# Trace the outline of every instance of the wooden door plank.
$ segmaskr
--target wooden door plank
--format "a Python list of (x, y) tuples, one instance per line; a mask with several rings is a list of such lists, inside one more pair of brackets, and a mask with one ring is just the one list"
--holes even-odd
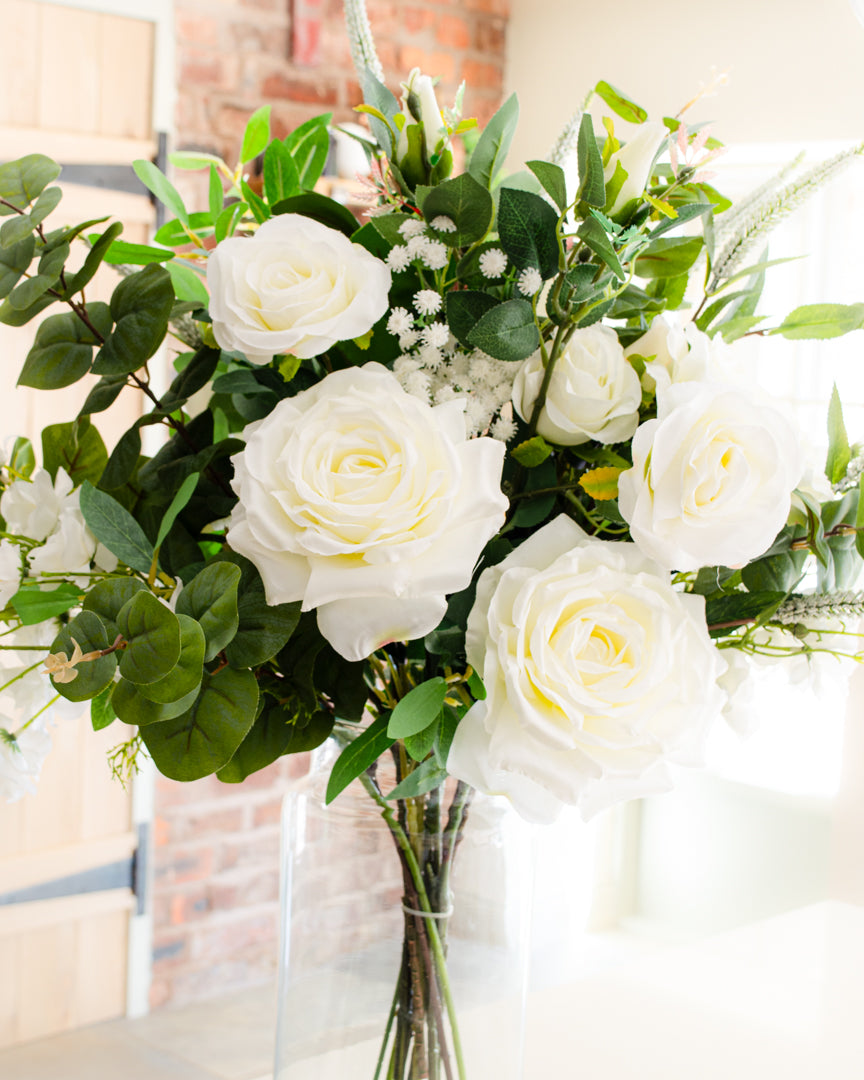
[(0, 69), (3, 73), (3, 92), (0, 96), (0, 125), (29, 126), (36, 124), (39, 111), (39, 85), (41, 61), (41, 50), (39, 46), (39, 32), (38, 5), (29, 0), (3, 0), (3, 27), (0, 36)]
[(131, 890), (122, 888), (97, 893), (10, 905), (0, 909), (0, 949), (5, 948), (5, 941), (8, 936), (51, 927), (60, 923), (97, 916), (102, 917), (107, 913), (119, 911), (128, 912), (133, 910), (136, 902)]
[(38, 125), (73, 132), (97, 132), (99, 128), (101, 74), (99, 69), (100, 51), (100, 17), (98, 13), (58, 6), (39, 4), (41, 68), (40, 73)]
[(156, 143), (152, 137), (128, 138), (91, 133), (78, 134), (53, 128), (41, 128), (34, 126), (11, 126), (7, 120), (1, 120), (0, 125), (0, 141), (4, 159), (13, 159), (29, 153), (39, 152), (65, 163), (98, 163), (128, 165), (138, 158), (151, 159), (156, 153)]
[(73, 990), (78, 1024), (90, 1024), (116, 1017), (122, 1013), (126, 990), (128, 939), (128, 914), (124, 909), (80, 920), (78, 932), (78, 951), (77, 977)]
[[(59, 878), (66, 877), (93, 868), (125, 860), (132, 856), (137, 846), (137, 833), (130, 831), (112, 836), (105, 836), (64, 847), (24, 853), (6, 858), (0, 858), (0, 893), (14, 891)], [(0, 905), (0, 920), (4, 908)]]
[[(147, 139), (152, 133), (153, 58), (155, 34), (154, 23), (121, 16), (104, 14), (101, 18), (100, 59), (101, 83), (99, 130), (102, 135)], [(135, 87), (135, 93), (127, 92), (126, 87)]]

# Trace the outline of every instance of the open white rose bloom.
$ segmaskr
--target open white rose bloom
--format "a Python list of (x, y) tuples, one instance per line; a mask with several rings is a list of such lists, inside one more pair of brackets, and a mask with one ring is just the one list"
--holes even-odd
[(590, 539), (571, 519), (561, 516), (548, 523), (498, 565), (483, 572), (478, 583), (476, 602), (468, 618), (466, 641), (468, 659), (483, 677), (488, 697), (472, 706), (458, 727), (448, 760), (451, 773), (479, 788), (508, 796), (525, 816), (534, 821), (553, 821), (564, 804), (577, 805), (586, 818), (616, 801), (664, 790), (671, 786), (668, 763), (701, 764), (703, 740), (726, 699), (716, 682), (727, 666), (711, 642), (705, 626), (703, 598), (673, 591), (667, 574), (631, 544)]

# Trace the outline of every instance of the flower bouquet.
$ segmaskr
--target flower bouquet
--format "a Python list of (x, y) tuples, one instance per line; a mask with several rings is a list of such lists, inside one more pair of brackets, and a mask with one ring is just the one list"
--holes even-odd
[[(169, 180), (150, 162), (136, 162), (137, 175), (173, 215), (148, 246), (124, 243), (118, 223), (51, 229), (60, 167), (37, 153), (0, 167), (0, 322), (20, 326), (45, 312), (18, 382), (49, 391), (97, 375), (79, 415), (43, 430), (41, 467), (26, 439), (8, 447), (2, 470), (0, 577), (6, 676), (0, 749), (0, 791), (13, 798), (31, 785), (49, 743), (47, 716), (56, 702), (89, 703), (94, 728), (129, 727), (113, 759), (121, 773), (146, 752), (164, 775), (186, 782), (211, 774), (235, 784), (279, 758), (336, 739), (341, 749), (328, 780), (328, 801), (358, 779), (387, 822), (404, 872), (405, 947), (375, 1077), (467, 1077), (447, 968), (448, 880), (475, 789), (507, 797), (529, 821), (551, 821), (566, 803), (585, 813), (671, 786), (672, 767), (699, 765), (707, 733), (725, 708), (731, 656), (857, 652), (859, 642), (843, 623), (864, 611), (854, 587), (864, 554), (859, 461), (848, 443), (837, 393), (830, 403), (826, 493), (806, 485), (799, 438), (781, 409), (736, 375), (734, 341), (746, 335), (826, 338), (864, 327), (864, 305), (809, 304), (775, 320), (756, 313), (768, 260), (763, 242), (778, 220), (858, 153), (860, 146), (795, 179), (782, 175), (736, 206), (709, 183), (703, 168), (722, 147), (683, 115), (653, 123), (636, 103), (603, 81), (590, 94), (603, 126), (580, 109), (548, 158), (512, 172), (504, 165), (519, 109), (510, 97), (482, 132), (455, 107), (441, 111), (431, 78), (412, 71), (397, 98), (385, 85), (360, 3), (345, 4), (368, 117), (373, 196), (366, 223), (314, 189), (327, 159), (329, 115), (309, 120), (284, 140), (270, 139), (266, 106), (251, 117), (236, 168), (205, 154), (179, 153), (175, 165), (209, 171), (209, 206), (190, 212)], [(130, 387), (149, 407), (108, 452), (94, 420)], [(149, 368), (167, 338), (180, 343), (172, 382), (159, 393)], [(87, 285), (104, 261), (122, 273), (109, 304), (86, 298)], [(156, 452), (142, 454), (143, 428), (165, 434)], [(453, 175), (457, 147), (466, 167)]]

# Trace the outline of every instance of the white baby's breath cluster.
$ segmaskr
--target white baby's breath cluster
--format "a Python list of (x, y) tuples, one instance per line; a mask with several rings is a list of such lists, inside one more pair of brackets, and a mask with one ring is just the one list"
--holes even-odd
[(394, 362), (393, 371), (405, 391), (430, 405), (464, 398), (467, 431), (470, 437), (486, 434), (506, 443), (516, 432), (511, 403), (513, 381), (522, 363), (499, 361), (478, 349), (466, 350), (453, 338), (446, 323), (438, 317), (442, 306), (442, 297), (432, 289), (424, 289), (415, 294), (413, 301), (414, 313), (403, 307), (392, 308), (387, 323), (387, 330), (398, 338), (403, 352)]
[[(429, 234), (425, 223), (419, 219), (405, 221), (399, 228), (399, 232), (406, 242), (394, 246), (388, 254), (386, 262), (391, 271), (398, 273), (405, 270), (414, 263), (419, 263), (421, 267), (431, 271), (443, 270), (449, 260), (449, 251), (446, 245)], [(443, 215), (433, 219), (432, 228), (443, 233), (455, 231), (455, 224)]]

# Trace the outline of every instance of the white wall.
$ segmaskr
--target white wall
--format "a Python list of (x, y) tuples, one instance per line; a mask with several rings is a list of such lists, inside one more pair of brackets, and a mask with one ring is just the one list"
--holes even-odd
[(523, 119), (514, 144), (512, 163), (548, 154), (555, 137), (591, 87), (602, 77), (628, 93), (654, 117), (674, 114), (710, 80), (712, 65), (729, 72), (729, 81), (718, 97), (703, 102), (690, 113), (695, 119), (716, 121), (715, 134), (726, 143), (864, 138), (864, 31), (846, 0), (738, 0), (666, 0), (661, 4), (648, 4), (641, 0), (511, 0), (512, 13), (508, 33), (508, 88), (519, 93)]

